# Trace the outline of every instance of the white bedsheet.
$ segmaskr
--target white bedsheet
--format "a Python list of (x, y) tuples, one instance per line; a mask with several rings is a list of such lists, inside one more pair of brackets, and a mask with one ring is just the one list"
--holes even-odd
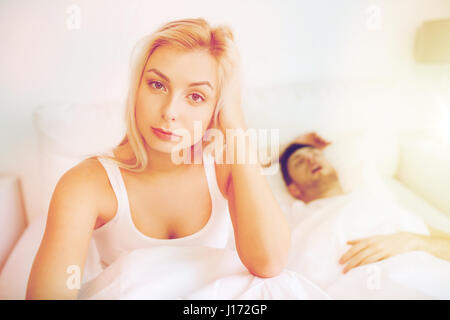
[[(329, 297), (337, 299), (436, 299), (450, 299), (450, 263), (423, 252), (411, 252), (384, 260), (378, 263), (353, 269), (345, 275), (341, 274), (342, 266), (336, 263), (341, 255), (348, 247), (345, 243), (347, 239), (381, 233), (388, 233), (402, 230), (427, 234), (427, 230), (423, 222), (402, 205), (398, 205), (381, 183), (373, 183), (371, 187), (343, 197), (324, 199), (306, 206), (297, 201), (286, 213), (293, 229), (291, 253), (287, 268), (278, 276), (270, 279), (261, 279), (250, 274), (242, 264), (235, 250), (228, 249), (165, 247), (142, 249), (123, 256), (102, 272), (95, 258), (95, 254), (89, 254), (83, 277), (84, 284), (80, 292), (80, 299), (163, 299), (167, 298), (180, 299), (325, 299)], [(45, 216), (31, 223), (10, 256), (0, 277), (0, 299), (24, 299), (29, 270), (42, 236), (45, 225)]]
[(228, 249), (221, 249), (202, 247), (183, 247), (162, 246), (150, 248), (139, 249), (123, 255), (108, 267), (96, 278), (84, 284), (79, 295), (79, 299), (328, 299), (327, 295), (315, 285), (295, 272), (286, 270), (276, 277), (263, 279), (250, 274), (240, 261), (236, 251)]
[(277, 277), (265, 279), (256, 277), (249, 273), (240, 260), (235, 250), (200, 247), (158, 247), (136, 250), (122, 256), (94, 279), (83, 285), (79, 299), (329, 299), (450, 299), (450, 263), (423, 252), (410, 252), (372, 264), (353, 269), (344, 275), (338, 261), (348, 248), (347, 240), (375, 235), (406, 231), (422, 234), (429, 234), (424, 222), (407, 209), (397, 203), (381, 180), (374, 179), (369, 186), (345, 195), (319, 200), (306, 205), (301, 202), (296, 202), (283, 207), (292, 229), (292, 245), (287, 268)]
[(287, 268), (297, 272), (315, 283), (333, 298), (342, 299), (450, 299), (450, 263), (424, 252), (410, 252), (375, 263), (350, 270), (346, 275), (342, 273), (343, 266), (338, 263), (339, 258), (351, 247), (345, 243), (349, 240), (404, 231), (428, 235), (428, 230), (424, 222), (411, 212), (397, 203), (383, 182), (375, 178), (369, 186), (345, 195), (314, 201), (307, 205), (297, 202), (283, 207), (292, 228), (292, 248)]
[(415, 251), (392, 257), (374, 264), (368, 265), (353, 269), (347, 274), (339, 278), (324, 290), (334, 299), (450, 299), (450, 263), (424, 252)]

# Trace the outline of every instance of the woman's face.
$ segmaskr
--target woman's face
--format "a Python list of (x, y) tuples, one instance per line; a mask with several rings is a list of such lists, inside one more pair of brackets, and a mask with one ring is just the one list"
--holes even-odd
[[(163, 152), (171, 152), (173, 148), (181, 143), (182, 139), (181, 135), (171, 134), (165, 134), (181, 129), (191, 137), (191, 142), (189, 146), (194, 144), (201, 140), (211, 121), (216, 102), (217, 82), (217, 67), (215, 59), (206, 51), (194, 50), (188, 51), (169, 46), (164, 46), (156, 49), (150, 57), (145, 67), (143, 76), (137, 92), (136, 109), (136, 120), (138, 129), (142, 136), (147, 147)], [(201, 135), (194, 136), (194, 122), (201, 125)]]

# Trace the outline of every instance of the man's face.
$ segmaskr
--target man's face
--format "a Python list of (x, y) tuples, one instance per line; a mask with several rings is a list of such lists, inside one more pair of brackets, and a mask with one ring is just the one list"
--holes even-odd
[(335, 170), (329, 162), (325, 158), (321, 150), (313, 147), (304, 147), (294, 152), (289, 158), (287, 164), (287, 169), (290, 176), (295, 184), (302, 189), (309, 188), (318, 188), (322, 184), (329, 184), (333, 180), (337, 179), (337, 175)]

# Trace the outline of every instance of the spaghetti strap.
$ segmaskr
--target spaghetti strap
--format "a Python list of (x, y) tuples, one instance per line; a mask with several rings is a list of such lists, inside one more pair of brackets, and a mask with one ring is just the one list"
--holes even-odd
[(104, 168), (106, 172), (113, 190), (115, 194), (118, 204), (118, 208), (117, 212), (123, 212), (124, 207), (127, 203), (128, 199), (126, 199), (126, 190), (124, 189), (124, 185), (122, 177), (120, 171), (119, 167), (112, 161), (104, 158), (99, 157), (97, 158)]
[(212, 200), (214, 201), (217, 198), (222, 196), (217, 184), (217, 181), (215, 169), (215, 164), (213, 156), (204, 152), (203, 155), (203, 162), (205, 169), (208, 185)]

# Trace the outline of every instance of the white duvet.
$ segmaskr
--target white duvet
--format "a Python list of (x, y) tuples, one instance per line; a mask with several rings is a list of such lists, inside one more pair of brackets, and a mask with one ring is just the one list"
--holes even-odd
[(339, 258), (351, 247), (345, 243), (349, 240), (404, 231), (428, 235), (428, 229), (422, 220), (396, 202), (382, 181), (374, 177), (370, 185), (345, 195), (314, 201), (307, 205), (299, 201), (284, 207), (288, 219), (292, 227), (292, 248), (287, 268), (297, 272), (315, 283), (334, 299), (450, 299), (450, 262), (435, 257), (428, 253), (416, 251), (403, 254), (372, 264), (352, 269), (346, 274), (341, 273), (344, 266), (338, 263)]
[(139, 249), (123, 255), (108, 267), (97, 277), (83, 285), (79, 295), (79, 299), (328, 299), (327, 295), (315, 285), (295, 272), (286, 270), (276, 277), (264, 279), (251, 275), (240, 261), (236, 251), (228, 249), (221, 249), (202, 247), (183, 247), (162, 246), (150, 248)]
[(412, 252), (400, 255), (372, 264), (353, 269), (347, 275), (342, 274), (342, 266), (338, 264), (338, 259), (348, 249), (347, 240), (381, 234), (405, 231), (428, 234), (427, 226), (418, 218), (395, 202), (382, 188), (382, 184), (373, 184), (372, 186), (346, 195), (315, 201), (308, 205), (298, 202), (284, 208), (292, 230), (292, 245), (287, 268), (277, 277), (263, 279), (250, 274), (241, 262), (235, 250), (200, 247), (181, 247), (163, 246), (137, 250), (123, 255), (103, 271), (99, 276), (84, 284), (79, 295), (79, 299), (329, 299), (450, 299), (450, 263), (423, 252)]

